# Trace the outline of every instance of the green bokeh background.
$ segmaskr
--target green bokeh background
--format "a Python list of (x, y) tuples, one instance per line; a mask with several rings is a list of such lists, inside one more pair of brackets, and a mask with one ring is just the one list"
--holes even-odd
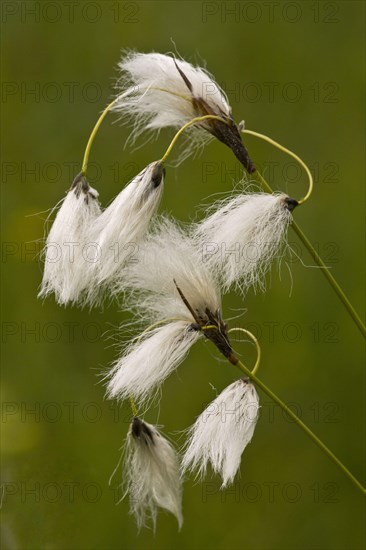
[[(129, 410), (106, 401), (98, 375), (117, 356), (117, 344), (127, 336), (117, 327), (128, 317), (113, 304), (91, 311), (58, 307), (52, 299), (36, 300), (43, 267), (36, 256), (44, 230), (45, 212), (61, 199), (79, 165), (88, 136), (99, 113), (112, 96), (121, 48), (164, 52), (173, 50), (172, 38), (180, 54), (190, 60), (207, 60), (207, 67), (227, 90), (236, 120), (245, 119), (248, 128), (266, 133), (300, 154), (317, 173), (313, 199), (294, 214), (360, 312), (364, 314), (364, 168), (365, 164), (364, 97), (364, 2), (109, 2), (75, 2), (73, 19), (65, 2), (2, 2), (2, 223), (3, 227), (2, 394), (2, 548), (7, 549), (171, 549), (357, 549), (365, 547), (364, 498), (318, 448), (261, 395), (262, 415), (252, 442), (243, 458), (240, 477), (232, 490), (219, 492), (219, 479), (209, 476), (202, 485), (189, 478), (184, 487), (184, 526), (179, 534), (175, 519), (161, 512), (156, 533), (145, 529), (138, 535), (126, 501), (116, 505), (119, 494), (107, 485), (128, 427)], [(273, 271), (267, 294), (250, 292), (244, 300), (232, 293), (224, 298), (224, 316), (233, 317), (246, 307), (245, 315), (236, 321), (258, 333), (263, 351), (261, 378), (291, 405), (358, 477), (364, 480), (365, 432), (363, 339), (321, 274), (290, 231), (290, 239), (302, 259), (291, 262), (292, 279), (285, 265)], [(159, 408), (148, 410), (146, 419), (159, 422), (179, 445), (183, 440), (181, 433), (215, 395), (210, 383), (219, 391), (240, 374), (233, 367), (220, 362), (211, 346), (201, 343), (194, 348), (183, 365), (165, 383)], [(162, 208), (187, 222), (210, 194), (230, 191), (242, 174), (231, 154), (222, 144), (211, 142), (200, 155), (168, 170)], [(164, 130), (159, 139), (140, 149), (122, 148), (129, 131), (109, 117), (98, 135), (92, 153), (91, 179), (105, 205), (140, 168), (162, 155), (173, 133)], [(285, 156), (252, 138), (246, 139), (251, 155), (275, 186), (299, 198), (306, 188), (305, 179), (294, 179), (294, 166)], [(237, 344), (248, 365), (256, 358), (250, 345)]]

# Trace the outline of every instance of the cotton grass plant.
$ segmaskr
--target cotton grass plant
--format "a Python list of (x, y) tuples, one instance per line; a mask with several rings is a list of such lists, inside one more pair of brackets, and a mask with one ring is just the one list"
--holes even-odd
[[(169, 55), (128, 52), (122, 59), (118, 95), (101, 114), (87, 144), (81, 171), (59, 208), (45, 246), (45, 267), (40, 293), (41, 298), (53, 293), (58, 303), (96, 304), (111, 296), (119, 299), (124, 310), (130, 312), (132, 326), (140, 327), (134, 338), (126, 343), (105, 377), (107, 398), (130, 402), (131, 421), (124, 445), (122, 484), (139, 528), (151, 523), (155, 529), (158, 508), (166, 509), (176, 517), (180, 528), (182, 524), (182, 482), (191, 473), (200, 479), (207, 475), (208, 468), (221, 477), (223, 489), (233, 483), (239, 470), (243, 452), (254, 436), (260, 405), (257, 389), (262, 391), (285, 412), (364, 494), (366, 489), (336, 456), (258, 376), (262, 349), (253, 334), (239, 327), (229, 327), (222, 314), (222, 301), (226, 292), (233, 289), (244, 295), (250, 289), (265, 288), (265, 277), (274, 261), (282, 256), (289, 228), (293, 228), (333, 288), (362, 334), (366, 334), (365, 327), (348, 299), (306, 237), (293, 220), (295, 209), (310, 199), (313, 183), (309, 169), (297, 155), (266, 136), (250, 130), (235, 122), (226, 96), (206, 70)], [(180, 136), (187, 131), (192, 149), (201, 137), (216, 138), (230, 148), (252, 180), (260, 184), (264, 192), (235, 191), (228, 197), (212, 206), (201, 221), (183, 227), (166, 215), (157, 213), (164, 186), (167, 159)], [(156, 397), (164, 381), (187, 357), (192, 346), (204, 339), (244, 375), (222, 390), (187, 430), (186, 442), (178, 453), (157, 426), (147, 423), (142, 417)], [(107, 113), (115, 110), (123, 121), (132, 126), (131, 140), (168, 127), (179, 129), (162, 159), (150, 160), (147, 165), (117, 196), (104, 211), (98, 201), (98, 194), (87, 183), (88, 160), (94, 138)], [(309, 178), (309, 190), (303, 198), (296, 200), (283, 193), (274, 193), (257, 170), (242, 142), (241, 133), (261, 138), (292, 156), (301, 164)], [(255, 344), (258, 360), (251, 370), (239, 358), (231, 342), (231, 333), (241, 331)], [(125, 245), (131, 243), (137, 245), (133, 259), (126, 251)], [(52, 246), (62, 253), (57, 259), (51, 256)], [(92, 245), (93, 254), (83, 254)]]

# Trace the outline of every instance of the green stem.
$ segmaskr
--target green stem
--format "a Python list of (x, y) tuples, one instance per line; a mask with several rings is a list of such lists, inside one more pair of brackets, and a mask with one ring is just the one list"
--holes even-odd
[[(321, 271), (333, 289), (353, 320), (363, 336), (366, 338), (366, 327), (342, 289), (330, 272), (328, 268), (325, 264), (308, 239), (297, 224), (293, 221), (291, 225), (292, 228), (319, 267), (321, 267)], [(265, 191), (269, 193), (273, 193), (273, 191), (269, 185), (260, 173), (257, 171), (250, 175), (255, 178)]]
[(121, 98), (119, 96), (109, 104), (107, 106), (101, 114), (97, 121), (89, 138), (85, 151), (82, 166), (82, 175), (86, 176), (88, 166), (88, 162), (91, 148), (95, 137), (98, 131), (101, 124), (106, 116), (110, 110), (117, 102)]
[(250, 177), (255, 179), (267, 193), (273, 193), (273, 190), (267, 182), (260, 173), (257, 170), (251, 174), (250, 173)]
[(133, 398), (132, 394), (130, 394), (129, 399), (132, 413), (134, 417), (137, 417), (138, 415), (138, 413), (136, 405)]
[(280, 406), (288, 415), (308, 436), (342, 471), (365, 496), (366, 494), (366, 488), (361, 483), (321, 440), (317, 437), (297, 415), (274, 393), (254, 374), (239, 360), (235, 356), (231, 356), (229, 359), (231, 363), (235, 364), (239, 368), (272, 400)]
[(168, 148), (163, 156), (160, 161), (161, 163), (165, 163), (175, 144), (182, 133), (189, 127), (200, 122), (207, 120), (217, 120), (225, 124), (228, 124), (223, 118), (215, 115), (203, 115), (205, 116), (196, 117), (192, 119), (182, 126), (177, 132), (173, 138)]
[(309, 185), (308, 190), (306, 194), (303, 198), (298, 200), (298, 204), (304, 204), (310, 197), (313, 191), (314, 184), (312, 175), (309, 168), (303, 160), (297, 155), (292, 151), (266, 135), (251, 130), (243, 129), (241, 133), (252, 135), (257, 137), (266, 141), (280, 150), (293, 158), (300, 164), (307, 175), (309, 181)]
[(300, 228), (295, 222), (292, 222), (291, 226), (294, 231), (302, 242), (316, 263), (322, 268), (321, 271), (336, 293), (339, 298), (359, 329), (362, 335), (366, 338), (366, 328), (361, 319), (357, 313), (342, 289), (333, 276), (323, 261)]
[(261, 360), (261, 348), (257, 339), (250, 331), (241, 327), (234, 327), (229, 330), (228, 329), (228, 334), (232, 332), (239, 331), (244, 333), (250, 336), (256, 347), (257, 353), (257, 359), (254, 367), (251, 372), (252, 372), (252, 376), (256, 374), (259, 368)]

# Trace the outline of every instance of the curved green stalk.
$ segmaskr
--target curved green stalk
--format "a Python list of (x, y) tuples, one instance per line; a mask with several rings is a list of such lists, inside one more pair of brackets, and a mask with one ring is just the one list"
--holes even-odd
[(312, 175), (308, 167), (304, 161), (297, 155), (292, 151), (274, 140), (263, 134), (250, 130), (243, 129), (241, 133), (249, 134), (264, 140), (271, 144), (280, 150), (284, 152), (296, 160), (300, 164), (307, 175), (309, 181), (309, 185), (308, 190), (306, 194), (303, 198), (298, 200), (298, 205), (304, 204), (310, 197), (313, 191), (314, 184)]
[(109, 104), (107, 106), (101, 114), (95, 125), (91, 134), (88, 141), (84, 155), (82, 166), (82, 175), (86, 176), (88, 165), (88, 161), (91, 148), (95, 137), (99, 129), (99, 128), (105, 117), (113, 106), (117, 103), (118, 99), (121, 97), (119, 96)]
[(114, 100), (107, 105), (99, 117), (92, 131), (88, 140), (86, 148), (84, 154), (82, 165), (82, 173), (85, 177), (87, 172), (89, 157), (90, 153), (93, 142), (101, 124), (106, 116), (110, 111), (117, 103), (117, 102), (131, 94), (131, 90), (126, 90), (128, 91), (123, 92), (117, 96)]
[(320, 270), (334, 290), (348, 312), (359, 329), (362, 335), (366, 338), (366, 327), (349, 300), (338, 283), (332, 275), (330, 271), (303, 232), (295, 222), (292, 222), (291, 226), (314, 260), (322, 269)]
[(172, 150), (180, 135), (189, 127), (200, 122), (207, 120), (217, 120), (227, 125), (227, 122), (223, 118), (215, 115), (205, 115), (203, 116), (195, 117), (182, 126), (176, 133), (162, 158), (161, 157), (160, 162), (164, 164)]
[(256, 347), (257, 355), (257, 359), (254, 367), (251, 372), (254, 376), (256, 374), (260, 365), (261, 359), (261, 348), (257, 339), (250, 331), (241, 327), (234, 327), (229, 330), (228, 329), (228, 334), (232, 332), (238, 331), (242, 332), (246, 334), (251, 338), (254, 343)]

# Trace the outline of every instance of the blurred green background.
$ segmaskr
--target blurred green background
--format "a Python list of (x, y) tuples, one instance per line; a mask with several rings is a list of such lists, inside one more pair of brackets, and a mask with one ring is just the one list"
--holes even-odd
[[(261, 394), (262, 414), (253, 441), (243, 456), (241, 474), (233, 488), (220, 493), (218, 478), (208, 476), (203, 485), (188, 479), (184, 488), (184, 526), (179, 534), (175, 519), (161, 512), (156, 533), (145, 529), (138, 535), (126, 501), (116, 505), (120, 495), (116, 487), (108, 487), (108, 479), (116, 465), (129, 422), (129, 410), (104, 400), (104, 389), (98, 376), (117, 356), (117, 346), (127, 335), (117, 327), (128, 317), (114, 304), (92, 311), (58, 307), (52, 299), (36, 300), (43, 269), (38, 255), (47, 213), (63, 196), (80, 165), (86, 141), (99, 113), (112, 97), (121, 48), (165, 52), (177, 49), (186, 60), (205, 62), (228, 94), (236, 120), (245, 119), (247, 128), (266, 133), (300, 154), (313, 170), (316, 182), (313, 198), (294, 215), (362, 315), (364, 300), (364, 169), (365, 165), (364, 92), (364, 2), (114, 2), (2, 2), (2, 236), (3, 298), (2, 321), (2, 548), (7, 549), (207, 549), (356, 549), (365, 547), (364, 498), (314, 444)], [(249, 293), (245, 300), (233, 294), (224, 297), (224, 313), (227, 319), (247, 310), (236, 322), (258, 334), (264, 355), (260, 373), (263, 380), (287, 401), (359, 478), (365, 480), (364, 350), (362, 337), (291, 230), (289, 239), (300, 258), (290, 261), (291, 278), (285, 265), (273, 270), (267, 294)], [(210, 383), (220, 391), (240, 374), (233, 367), (220, 362), (211, 346), (199, 343), (184, 363), (165, 383), (159, 408), (148, 410), (145, 419), (162, 424), (179, 446), (183, 441), (181, 433), (215, 395)], [(168, 170), (162, 208), (184, 222), (192, 219), (210, 194), (228, 192), (243, 175), (228, 148), (212, 141), (200, 155)], [(92, 151), (91, 179), (105, 205), (146, 163), (161, 157), (173, 133), (165, 130), (157, 140), (135, 151), (123, 147), (129, 132), (110, 115), (100, 130)], [(307, 184), (291, 160), (251, 137), (246, 140), (251, 155), (274, 186), (300, 198)], [(236, 344), (248, 365), (256, 359), (250, 344)]]

